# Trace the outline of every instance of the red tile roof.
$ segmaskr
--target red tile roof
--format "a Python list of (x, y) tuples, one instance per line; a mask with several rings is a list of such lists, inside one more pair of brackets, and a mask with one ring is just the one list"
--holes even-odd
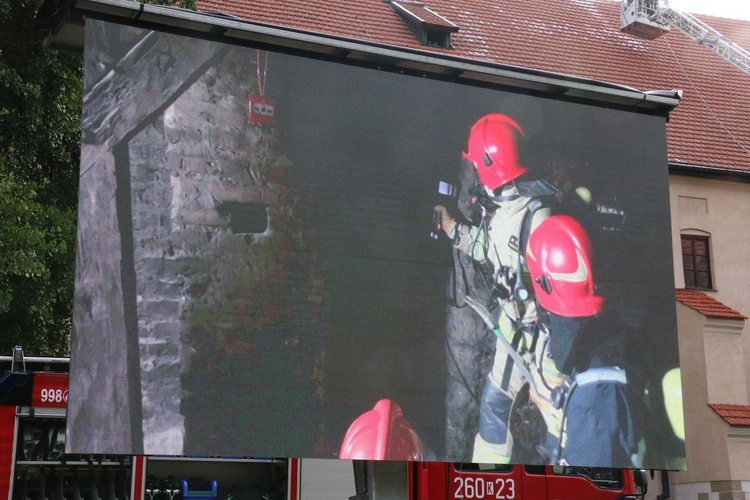
[(701, 291), (692, 289), (676, 289), (676, 300), (710, 318), (743, 319), (748, 319), (747, 317)]
[[(451, 36), (454, 49), (421, 46), (385, 0), (198, 0), (199, 10), (228, 13), (254, 22), (420, 50), (449, 54), (463, 58), (544, 70), (626, 85), (641, 90), (684, 90), (683, 102), (672, 112), (667, 128), (668, 158), (671, 163), (725, 168), (750, 173), (750, 77), (675, 29), (654, 41), (641, 39), (620, 32), (619, 2), (612, 0), (427, 0), (425, 4), (461, 28)], [(746, 49), (750, 49), (750, 22), (707, 16), (698, 16), (706, 23)]]
[(431, 10), (428, 5), (422, 3), (405, 0), (394, 0), (393, 3), (397, 3), (403, 8), (410, 12), (412, 15), (416, 16), (423, 22), (430, 25), (449, 27), (454, 27), (454, 24), (437, 13)]
[(709, 404), (710, 407), (723, 419), (731, 426), (750, 426), (750, 405), (717, 404)]

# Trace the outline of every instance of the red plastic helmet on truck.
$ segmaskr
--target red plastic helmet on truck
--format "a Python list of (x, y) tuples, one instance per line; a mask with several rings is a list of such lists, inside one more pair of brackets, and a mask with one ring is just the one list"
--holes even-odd
[(344, 438), (339, 455), (340, 459), (383, 460), (394, 460), (409, 461), (420, 460), (423, 454), (421, 442), (414, 429), (404, 416), (402, 410), (399, 405), (388, 399), (380, 399), (373, 408), (356, 418), (349, 428)]

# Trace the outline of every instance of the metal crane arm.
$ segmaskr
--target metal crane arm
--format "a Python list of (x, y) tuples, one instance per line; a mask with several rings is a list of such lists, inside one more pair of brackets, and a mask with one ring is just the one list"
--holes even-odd
[(678, 29), (698, 43), (708, 48), (746, 73), (750, 75), (750, 53), (741, 47), (729, 40), (720, 33), (695, 17), (688, 13), (678, 11), (667, 6), (659, 9), (659, 16), (670, 25)]
[(684, 33), (696, 42), (706, 47), (746, 73), (750, 75), (750, 52), (729, 40), (719, 32), (689, 13), (679, 11), (671, 8), (666, 0), (621, 0), (621, 30), (645, 38), (652, 39), (660, 36), (672, 26)]

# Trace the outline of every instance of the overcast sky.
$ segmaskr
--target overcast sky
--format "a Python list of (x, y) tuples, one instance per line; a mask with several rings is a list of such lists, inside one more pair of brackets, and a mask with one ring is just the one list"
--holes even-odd
[(700, 13), (718, 16), (750, 20), (750, 0), (669, 0), (669, 6), (675, 9), (692, 13)]

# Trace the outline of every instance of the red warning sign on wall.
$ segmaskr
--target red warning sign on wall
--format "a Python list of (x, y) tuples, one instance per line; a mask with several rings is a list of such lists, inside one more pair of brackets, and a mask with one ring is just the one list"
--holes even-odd
[(263, 96), (254, 94), (249, 94), (249, 117), (251, 122), (264, 125), (275, 125), (275, 120), (274, 114), (275, 112), (275, 103), (271, 100)]

